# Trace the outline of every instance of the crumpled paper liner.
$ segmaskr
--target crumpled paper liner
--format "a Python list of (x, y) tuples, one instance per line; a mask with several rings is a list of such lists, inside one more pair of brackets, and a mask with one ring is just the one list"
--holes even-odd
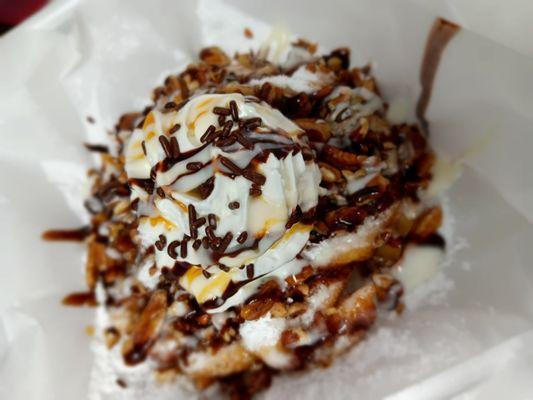
[[(39, 234), (47, 228), (80, 226), (84, 218), (80, 200), (86, 191), (85, 168), (93, 162), (81, 142), (104, 142), (106, 132), (123, 112), (140, 109), (149, 102), (149, 93), (170, 71), (180, 71), (203, 45), (218, 44), (232, 52), (259, 45), (274, 24), (287, 27), (298, 36), (318, 41), (325, 48), (350, 46), (354, 65), (372, 61), (385, 99), (403, 107), (406, 116), (411, 119), (419, 90), (418, 73), (426, 36), (435, 17), (413, 3), (402, 1), (283, 1), (257, 2), (218, 0), (193, 2), (93, 0), (89, 1), (58, 0), (0, 40), (0, 137), (2, 141), (0, 148), (0, 236), (0, 397), (4, 399), (44, 400), (81, 399), (87, 396), (92, 357), (84, 327), (92, 322), (92, 310), (61, 307), (60, 300), (66, 292), (83, 288), (82, 245), (43, 243)], [(447, 209), (453, 218), (452, 256), (439, 274), (406, 297), (407, 310), (401, 317), (390, 315), (381, 319), (365, 341), (331, 367), (278, 378), (262, 398), (406, 399), (532, 397), (533, 349), (533, 246), (533, 174), (528, 164), (532, 147), (533, 60), (463, 29), (445, 50), (428, 110), (433, 148), (464, 164), (464, 174), (448, 193)], [(254, 40), (243, 37), (245, 26), (254, 30)], [(90, 114), (97, 123), (89, 124), (86, 119)]]

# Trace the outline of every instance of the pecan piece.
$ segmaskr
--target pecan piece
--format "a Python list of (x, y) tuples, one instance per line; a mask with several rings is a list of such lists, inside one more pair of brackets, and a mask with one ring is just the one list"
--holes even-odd
[(162, 96), (169, 96), (173, 93), (180, 89), (179, 76), (175, 75), (171, 75), (166, 78), (165, 77), (164, 86), (155, 89), (153, 95), (154, 101), (158, 100)]
[(241, 65), (246, 68), (253, 68), (254, 64), (254, 60), (251, 53), (237, 53), (235, 57), (235, 60)]
[(358, 207), (349, 206), (345, 206), (338, 209), (330, 211), (326, 216), (325, 221), (329, 228), (333, 230), (344, 228), (347, 229), (353, 228), (363, 222), (367, 215), (362, 209)]
[(312, 267), (310, 266), (305, 266), (298, 274), (292, 275), (286, 278), (286, 280), (285, 280), (289, 285), (294, 286), (298, 284), (303, 282), (313, 275), (314, 271)]
[(377, 84), (374, 78), (370, 78), (362, 80), (361, 85), (364, 88), (379, 95), (379, 92)]
[(240, 314), (243, 319), (248, 320), (252, 320), (257, 319), (268, 312), (274, 306), (275, 300), (279, 297), (280, 289), (278, 283), (273, 279), (262, 284), (256, 297), (243, 306), (242, 306)]
[(123, 131), (121, 130), (131, 131), (133, 130), (135, 126), (135, 122), (138, 118), (142, 116), (142, 114), (140, 113), (135, 112), (133, 113), (127, 113), (122, 115), (116, 127), (117, 131)]
[(148, 351), (154, 343), (162, 327), (166, 315), (167, 305), (167, 293), (163, 290), (157, 290), (152, 295), (146, 306), (143, 310), (138, 320), (133, 327), (131, 338), (125, 342), (122, 351), (126, 364), (133, 365), (137, 364), (145, 359)]
[(300, 284), (296, 286), (296, 289), (305, 296), (307, 296), (309, 293), (309, 286), (305, 284)]
[(353, 171), (357, 170), (361, 166), (362, 162), (367, 158), (365, 157), (357, 155), (326, 144), (322, 151), (322, 158), (327, 162), (338, 168)]
[(288, 311), (289, 316), (294, 318), (295, 317), (304, 313), (307, 309), (307, 305), (303, 303), (294, 303), (289, 306)]
[(287, 310), (284, 304), (281, 303), (276, 301), (270, 310), (272, 316), (275, 317), (285, 317), (287, 314)]
[(414, 223), (413, 219), (412, 219), (408, 217), (404, 213), (400, 213), (392, 222), (391, 226), (395, 233), (400, 236), (404, 237), (410, 232), (412, 228)]
[(274, 304), (274, 299), (267, 297), (261, 298), (251, 300), (250, 302), (246, 304), (241, 308), (240, 315), (243, 319), (248, 320), (255, 320), (259, 318), (270, 310)]
[(403, 250), (401, 245), (400, 245), (393, 240), (388, 243), (383, 244), (383, 245), (378, 247), (375, 252), (375, 257), (381, 261), (382, 265), (391, 266), (395, 264), (400, 258)]
[(289, 329), (282, 332), (281, 339), (281, 344), (286, 348), (298, 342), (300, 338), (297, 332), (293, 330)]
[(375, 114), (368, 117), (369, 129), (374, 132), (378, 132), (383, 133), (387, 135), (389, 135), (391, 130), (388, 121), (383, 118)]
[(275, 86), (267, 82), (258, 89), (257, 96), (258, 97), (266, 102), (271, 105), (276, 102), (283, 98), (284, 94), (283, 89)]
[(322, 162), (318, 162), (323, 181), (329, 183), (339, 183), (344, 181), (344, 179), (340, 171), (336, 168), (328, 164)]
[(199, 57), (202, 61), (211, 66), (224, 67), (230, 64), (230, 59), (220, 48), (215, 46), (205, 48), (200, 51)]
[(437, 231), (441, 225), (443, 216), (441, 207), (435, 207), (428, 210), (421, 215), (416, 222), (412, 232), (414, 236), (415, 236), (421, 239), (426, 239)]
[(305, 131), (305, 135), (309, 138), (310, 141), (317, 142), (327, 142), (331, 136), (331, 131), (328, 125), (324, 122), (320, 123), (313, 119), (307, 118), (300, 118), (293, 121), (301, 128)]
[(236, 82), (230, 82), (225, 85), (219, 88), (218, 91), (221, 93), (240, 93), (246, 96), (251, 96), (255, 95), (255, 88), (251, 86), (243, 85), (240, 84)]
[(346, 325), (348, 332), (362, 329), (366, 330), (371, 326), (377, 317), (376, 302), (376, 290), (374, 285), (370, 284), (362, 287), (350, 295), (341, 302), (338, 307), (339, 316), (341, 317)]
[(311, 54), (315, 53), (318, 47), (317, 43), (312, 43), (306, 40), (302, 39), (298, 39), (296, 42), (292, 43), (293, 46), (302, 48), (306, 50)]

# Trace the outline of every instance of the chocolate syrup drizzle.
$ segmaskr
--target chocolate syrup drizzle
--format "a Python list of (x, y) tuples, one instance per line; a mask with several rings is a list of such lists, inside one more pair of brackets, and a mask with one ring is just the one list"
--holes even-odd
[(461, 29), (459, 25), (442, 18), (437, 18), (433, 24), (428, 37), (421, 66), (420, 75), (420, 81), (422, 88), (416, 107), (416, 114), (425, 133), (429, 133), (429, 123), (426, 118), (426, 113), (430, 99), (436, 74), (444, 51), (450, 41)]

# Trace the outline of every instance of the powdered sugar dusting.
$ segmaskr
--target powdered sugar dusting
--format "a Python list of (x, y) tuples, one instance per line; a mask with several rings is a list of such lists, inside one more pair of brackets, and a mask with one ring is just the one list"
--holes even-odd
[(240, 328), (240, 332), (245, 348), (251, 351), (257, 351), (266, 346), (274, 346), (279, 341), (281, 334), (285, 328), (286, 323), (284, 319), (280, 318), (272, 318), (269, 312), (266, 315), (256, 320), (250, 321), (246, 321)]
[(317, 289), (307, 300), (308, 308), (304, 314), (302, 314), (300, 318), (305, 325), (309, 325), (312, 322), (316, 312), (325, 302), (331, 294), (328, 286), (324, 285), (320, 285)]
[(372, 233), (382, 225), (390, 216), (392, 210), (388, 209), (378, 217), (368, 217), (355, 233), (347, 233), (338, 235), (323, 241), (316, 245), (311, 246), (303, 252), (303, 256), (310, 261), (313, 266), (321, 266), (329, 264), (334, 257), (351, 250), (368, 246), (372, 237)]

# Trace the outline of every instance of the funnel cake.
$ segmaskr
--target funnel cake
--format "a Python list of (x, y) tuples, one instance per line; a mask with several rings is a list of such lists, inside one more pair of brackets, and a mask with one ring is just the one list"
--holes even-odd
[[(93, 192), (85, 204), (92, 217), (90, 226), (75, 233), (88, 242), (86, 276), (89, 293), (68, 296), (66, 303), (98, 303), (97, 335), (125, 366), (148, 365), (154, 377), (165, 385), (184, 376), (200, 390), (221, 390), (236, 398), (248, 398), (269, 385), (273, 374), (331, 364), (333, 359), (361, 340), (376, 319), (379, 309), (402, 312), (402, 285), (392, 270), (410, 242), (444, 245), (437, 232), (443, 213), (423, 195), (431, 180), (434, 157), (418, 125), (392, 124), (386, 118), (387, 108), (369, 68), (349, 68), (349, 49), (338, 49), (326, 55), (317, 54), (316, 46), (301, 40), (292, 45), (284, 62), (273, 62), (266, 51), (238, 54), (232, 59), (216, 46), (201, 50), (197, 64), (191, 64), (180, 74), (170, 76), (153, 93), (153, 104), (141, 112), (122, 115), (113, 136), (115, 148), (90, 147), (101, 154), (101, 167), (90, 171)], [(118, 384), (127, 390), (135, 386), (124, 369), (119, 374)]]

